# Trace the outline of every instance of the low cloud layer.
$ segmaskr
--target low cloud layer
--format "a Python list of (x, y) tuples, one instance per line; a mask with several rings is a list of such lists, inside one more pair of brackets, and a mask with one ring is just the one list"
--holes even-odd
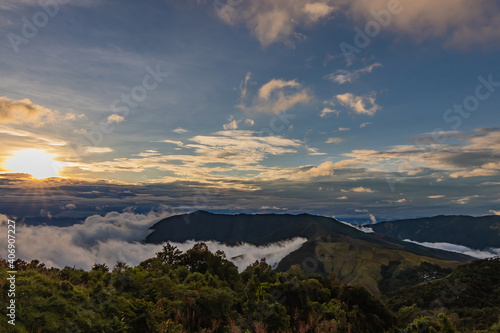
[[(150, 232), (149, 227), (158, 221), (169, 216), (168, 212), (161, 211), (157, 212), (153, 211), (146, 214), (136, 214), (129, 212), (112, 212), (103, 216), (97, 215), (90, 216), (81, 223), (68, 227), (16, 225), (16, 257), (28, 261), (36, 259), (50, 267), (62, 268), (66, 266), (81, 268), (88, 270), (96, 263), (105, 263), (111, 268), (120, 260), (134, 267), (144, 260), (155, 256), (162, 248), (163, 244), (145, 244), (141, 242)], [(290, 240), (258, 247), (250, 244), (241, 244), (237, 246), (230, 246), (212, 241), (205, 242), (211, 252), (221, 250), (226, 253), (227, 258), (234, 262), (241, 271), (257, 260), (265, 257), (269, 264), (276, 265), (284, 256), (297, 249), (307, 240), (301, 237)], [(183, 251), (192, 248), (196, 241), (188, 241), (184, 243), (170, 243)], [(0, 231), (3, 235), (7, 235), (7, 216), (0, 214)], [(7, 241), (6, 237), (1, 237), (0, 242), (1, 253), (0, 257), (6, 258)]]
[(428, 242), (419, 242), (413, 241), (409, 239), (405, 239), (404, 241), (414, 243), (423, 246), (431, 248), (439, 249), (452, 252), (460, 253), (474, 257), (480, 259), (495, 257), (500, 256), (500, 248), (491, 248), (486, 251), (476, 250), (460, 245), (443, 242), (438, 242), (434, 243)]

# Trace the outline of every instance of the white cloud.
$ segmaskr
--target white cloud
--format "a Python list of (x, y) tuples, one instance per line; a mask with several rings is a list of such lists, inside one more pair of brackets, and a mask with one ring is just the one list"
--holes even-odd
[(381, 67), (383, 66), (379, 63), (375, 63), (367, 67), (352, 71), (344, 70), (338, 70), (333, 73), (324, 76), (324, 78), (328, 79), (339, 84), (351, 83), (358, 79), (363, 74), (372, 72), (374, 68)]
[[(131, 266), (135, 266), (145, 259), (153, 257), (162, 249), (163, 244), (147, 244), (140, 242), (152, 231), (147, 229), (153, 224), (170, 215), (164, 212), (151, 212), (147, 214), (122, 213), (112, 212), (103, 216), (95, 215), (87, 218), (83, 223), (67, 227), (17, 225), (18, 234), (17, 238), (18, 244), (29, 244), (29, 246), (20, 246), (16, 253), (18, 258), (28, 261), (35, 259), (39, 260), (50, 267), (62, 268), (66, 266), (81, 268), (88, 270), (96, 263), (104, 263), (111, 267), (119, 261), (123, 261)], [(236, 264), (241, 271), (257, 260), (265, 257), (269, 264), (275, 265), (288, 254), (298, 249), (307, 240), (304, 238), (296, 238), (286, 241), (260, 246), (256, 246), (244, 243), (237, 246), (229, 246), (216, 242), (211, 241), (205, 242), (211, 252), (223, 250), (228, 258)], [(190, 249), (196, 242), (191, 240), (184, 243), (170, 243), (183, 251)], [(7, 217), (0, 214), (0, 231), (7, 233)], [(3, 248), (7, 247), (7, 240), (1, 237), (0, 244)]]
[(264, 47), (276, 42), (283, 42), (292, 48), (294, 44), (291, 37), (300, 35), (295, 28), (300, 25), (309, 26), (323, 19), (329, 18), (335, 9), (334, 5), (330, 4), (334, 1), (321, 1), (299, 0), (291, 2), (287, 0), (275, 0), (271, 2), (266, 0), (245, 1), (234, 7), (229, 4), (220, 11), (224, 13), (221, 18), (228, 24), (233, 25), (244, 23), (251, 32), (260, 42)]
[(361, 186), (359, 187), (352, 188), (348, 190), (344, 189), (340, 190), (343, 192), (363, 193), (374, 193), (375, 191), (370, 188), (366, 188)]
[[(436, 38), (444, 40), (444, 45), (462, 48), (472, 45), (482, 45), (487, 46), (500, 38), (500, 8), (496, 2), (480, 0), (475, 2), (472, 8), (468, 0), (442, 0), (438, 2), (431, 0), (421, 0), (417, 1), (407, 1), (398, 6), (400, 13), (391, 16), (391, 22), (384, 30), (391, 31), (401, 36), (410, 36), (416, 43), (423, 40)], [(373, 0), (369, 1), (359, 0), (337, 0), (349, 6), (348, 12), (355, 20), (362, 24), (374, 20), (372, 13), (387, 9), (388, 4), (387, 0)]]
[(342, 142), (346, 140), (342, 138), (335, 138), (331, 137), (333, 138), (328, 138), (326, 141), (326, 143), (335, 143), (337, 144)]
[(42, 106), (32, 103), (29, 99), (17, 100), (12, 100), (5, 97), (0, 97), (0, 123), (25, 124), (29, 123), (38, 126), (42, 125), (48, 122), (54, 121), (58, 115), (58, 113)]
[(182, 146), (180, 147), (184, 146), (184, 143), (182, 141), (172, 140), (167, 140), (169, 139), (165, 140), (159, 141), (165, 143), (170, 143), (175, 145)]
[(434, 243), (428, 242), (420, 242), (414, 241), (407, 239), (403, 241), (414, 243), (423, 246), (431, 248), (439, 249), (452, 252), (460, 253), (481, 259), (495, 257), (500, 255), (500, 248), (491, 248), (485, 251), (477, 250), (472, 249), (465, 246), (443, 242), (438, 242)]
[(272, 92), (276, 90), (279, 90), (286, 87), (300, 87), (299, 83), (295, 80), (286, 81), (279, 79), (273, 79), (267, 83), (262, 86), (259, 90), (258, 95), (260, 99), (264, 100), (268, 100)]
[(245, 122), (247, 125), (252, 126), (255, 124), (254, 120), (250, 119), (246, 119)]
[(427, 196), (427, 198), (432, 199), (436, 199), (443, 198), (446, 196), (442, 195), (430, 195), (432, 196)]
[[(240, 272), (257, 260), (265, 258), (267, 263), (273, 267), (276, 267), (279, 262), (286, 256), (292, 252), (299, 249), (307, 240), (306, 238), (295, 238), (293, 239), (261, 246), (257, 246), (247, 243), (243, 243), (236, 246), (230, 246), (212, 241), (205, 242), (209, 250), (212, 252), (219, 250), (225, 251), (226, 257), (236, 265)], [(173, 243), (171, 244), (184, 251), (192, 247), (197, 242), (189, 241), (183, 244)]]
[(233, 118), (235, 117), (231, 115), (228, 119), (229, 123), (223, 125), (224, 130), (236, 130), (238, 127), (238, 125), (241, 120), (238, 120), (238, 121)]
[(339, 126), (338, 131), (348, 131), (351, 129), (349, 128), (344, 128), (340, 127)]
[(356, 113), (360, 114), (364, 114), (373, 116), (380, 108), (380, 106), (376, 104), (374, 94), (363, 96), (355, 96), (349, 92), (344, 94), (340, 94), (336, 96), (338, 100), (342, 105), (351, 109)]
[(360, 128), (363, 128), (372, 123), (370, 122), (362, 122), (364, 123), (360, 124)]
[(320, 114), (320, 116), (324, 118), (329, 116), (331, 114), (337, 115), (337, 117), (340, 113), (340, 111), (338, 110), (333, 109), (326, 107), (324, 107)]
[(349, 198), (346, 196), (340, 196), (342, 197), (337, 197), (337, 200), (346, 200)]
[(468, 204), (471, 199), (479, 197), (477, 196), (479, 195), (475, 195), (471, 196), (468, 196), (454, 200), (452, 200), (452, 202), (458, 204), (463, 205)]
[(346, 225), (363, 232), (366, 233), (374, 233), (373, 229), (371, 227), (367, 227), (358, 225), (355, 225), (344, 221), (340, 221), (340, 220), (338, 221)]
[(295, 80), (285, 81), (281, 79), (272, 79), (272, 80), (263, 85), (259, 90), (256, 97), (253, 101), (251, 106), (245, 106), (243, 103), (236, 106), (239, 108), (246, 111), (251, 111), (259, 113), (277, 114), (285, 111), (293, 107), (298, 104), (306, 104), (311, 101), (312, 97), (307, 89), (302, 89), (300, 84)]
[(500, 215), (500, 211), (494, 210), (490, 210), (489, 212), (494, 215)]
[(249, 72), (247, 72), (244, 79), (240, 84), (240, 91), (241, 97), (240, 97), (242, 102), (247, 98), (248, 90), (248, 84), (251, 78), (251, 73)]
[[(139, 243), (150, 233), (149, 227), (156, 222), (168, 216), (166, 212), (151, 212), (147, 214), (119, 213), (113, 212), (102, 216), (96, 215), (88, 217), (82, 223), (67, 227), (17, 225), (18, 232), (17, 237), (18, 244), (29, 244), (29, 246), (20, 246), (17, 251), (17, 256), (24, 260), (37, 259), (49, 266), (61, 268), (65, 266), (75, 266), (79, 268), (90, 269), (94, 263), (105, 263), (112, 267), (119, 260), (135, 265), (144, 260), (155, 255), (162, 246)], [(6, 231), (6, 217), (0, 214), (0, 230)], [(0, 245), (6, 247), (6, 239), (0, 239)]]
[(304, 8), (304, 12), (309, 15), (310, 19), (315, 22), (322, 18), (327, 16), (332, 13), (335, 9), (335, 8), (328, 5), (324, 3), (319, 2), (315, 2), (313, 3), (309, 3), (305, 4)]
[(111, 114), (107, 119), (109, 124), (110, 123), (119, 123), (125, 121), (125, 118), (117, 114)]
[(173, 132), (180, 134), (186, 133), (189, 132), (188, 130), (184, 129), (179, 127), (179, 128), (174, 129)]
[(113, 152), (113, 149), (108, 147), (99, 147), (89, 146), (87, 147), (81, 147), (81, 149), (82, 153), (87, 154), (99, 154), (104, 153)]

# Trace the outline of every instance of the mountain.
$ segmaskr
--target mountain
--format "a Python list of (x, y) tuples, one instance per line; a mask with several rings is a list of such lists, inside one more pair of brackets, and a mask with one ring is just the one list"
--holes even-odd
[[(453, 268), (464, 262), (473, 260), (469, 256), (425, 247), (395, 239), (381, 234), (367, 233), (328, 217), (305, 214), (294, 215), (286, 214), (261, 214), (255, 215), (245, 214), (229, 215), (215, 214), (203, 211), (197, 211), (193, 213), (173, 216), (160, 221), (150, 228), (154, 231), (145, 239), (146, 243), (183, 242), (188, 240), (203, 241), (212, 240), (231, 245), (244, 242), (256, 245), (264, 245), (303, 236), (307, 241), (297, 250), (285, 256), (276, 268), (280, 271), (285, 271), (298, 264), (306, 271), (315, 272), (325, 275), (334, 274), (345, 283), (362, 285), (375, 294), (381, 294), (380, 283), (388, 284), (385, 280), (390, 279), (409, 267), (420, 267), (424, 262), (444, 268)], [(384, 267), (391, 265), (391, 276), (382, 276)]]
[(489, 216), (476, 217), (468, 216), (438, 216), (427, 218), (422, 218), (381, 222), (370, 226), (375, 232), (401, 240), (408, 239), (420, 242), (444, 242), (466, 246), (473, 249), (482, 250), (490, 248), (500, 248), (500, 216)]

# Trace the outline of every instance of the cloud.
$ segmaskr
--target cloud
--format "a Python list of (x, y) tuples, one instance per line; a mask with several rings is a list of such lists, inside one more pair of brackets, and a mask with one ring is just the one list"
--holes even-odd
[(171, 140), (166, 139), (168, 140), (163, 140), (159, 142), (168, 143), (169, 143), (180, 146), (181, 147), (185, 144), (181, 141)]
[(299, 0), (291, 2), (287, 0), (276, 0), (271, 2), (266, 0), (243, 1), (237, 6), (232, 6), (229, 3), (219, 11), (223, 13), (222, 18), (227, 24), (234, 25), (243, 23), (259, 41), (264, 47), (277, 42), (282, 42), (293, 48), (294, 43), (292, 37), (298, 35), (294, 28), (301, 25), (308, 26), (314, 24), (323, 19), (329, 18), (336, 8), (330, 3), (333, 1), (321, 1)]
[(0, 123), (25, 124), (29, 123), (36, 126), (40, 126), (48, 122), (54, 121), (57, 117), (58, 113), (36, 104), (33, 104), (29, 99), (17, 100), (12, 100), (5, 97), (0, 97)]
[(349, 198), (346, 196), (340, 196), (342, 197), (337, 197), (337, 200), (346, 200)]
[(370, 122), (362, 122), (364, 123), (360, 124), (360, 128), (363, 128), (372, 123)]
[(338, 131), (348, 131), (351, 129), (349, 128), (344, 128), (340, 127), (339, 126)]
[(83, 147), (81, 148), (81, 152), (84, 154), (99, 154), (104, 153), (113, 152), (113, 149), (108, 147), (97, 147), (89, 146), (87, 147)]
[[(230, 246), (214, 241), (204, 241), (210, 251), (215, 252), (218, 250), (224, 251), (228, 260), (232, 261), (238, 268), (240, 272), (256, 261), (260, 261), (264, 257), (268, 264), (275, 268), (280, 261), (286, 256), (292, 252), (299, 249), (308, 239), (298, 237), (293, 239), (269, 244), (262, 246), (256, 246), (248, 243), (244, 243), (234, 246)], [(198, 242), (190, 240), (184, 243), (171, 243), (172, 245), (178, 247), (183, 253)]]
[(179, 127), (179, 128), (174, 129), (173, 132), (180, 134), (186, 133), (189, 132), (188, 130), (184, 129)]
[(298, 104), (306, 104), (311, 101), (312, 97), (308, 89), (302, 89), (300, 84), (295, 80), (285, 81), (281, 79), (273, 79), (260, 87), (256, 96), (253, 101), (251, 106), (245, 106), (243, 103), (236, 106), (242, 110), (260, 113), (276, 114), (281, 113), (293, 107)]
[[(29, 246), (20, 246), (17, 250), (17, 257), (27, 261), (35, 259), (39, 260), (50, 267), (62, 268), (66, 266), (81, 268), (88, 270), (96, 263), (104, 263), (111, 267), (120, 260), (134, 267), (147, 258), (154, 257), (157, 252), (161, 251), (163, 244), (147, 244), (140, 242), (152, 231), (148, 229), (151, 225), (168, 216), (166, 212), (151, 212), (147, 214), (136, 214), (128, 212), (120, 213), (112, 212), (102, 216), (98, 215), (90, 216), (81, 223), (67, 227), (43, 226), (29, 226), (21, 224), (17, 226), (18, 233), (17, 238), (18, 244), (29, 244)], [(241, 271), (257, 260), (265, 257), (269, 264), (275, 265), (291, 252), (297, 250), (307, 240), (303, 238), (296, 238), (290, 240), (262, 246), (256, 246), (249, 244), (241, 244), (237, 246), (228, 246), (217, 242), (207, 241), (206, 243), (210, 251), (223, 250), (228, 258), (236, 264)], [(184, 243), (171, 243), (183, 251), (190, 249), (196, 242), (191, 240)], [(7, 216), (0, 214), (0, 230), (7, 234)], [(7, 240), (2, 238), (0, 242), (0, 246), (7, 248)]]
[(432, 196), (427, 196), (427, 198), (432, 199), (436, 199), (443, 198), (446, 196), (442, 195), (430, 195)]
[[(471, 8), (469, 0), (444, 0), (437, 2), (430, 0), (421, 0), (419, 1), (406, 1), (399, 6), (400, 13), (392, 15), (390, 24), (382, 29), (390, 31), (402, 36), (409, 36), (416, 42), (428, 39), (439, 39), (444, 40), (445, 45), (461, 48), (473, 45), (482, 45), (487, 46), (500, 38), (500, 7), (497, 2), (482, 0), (476, 1)], [(375, 0), (371, 1), (357, 0), (350, 1), (344, 0), (338, 0), (345, 4), (348, 15), (358, 22), (363, 23), (374, 20), (373, 12), (387, 10), (387, 0)]]
[[(147, 214), (119, 213), (113, 212), (102, 216), (97, 215), (91, 216), (81, 223), (66, 227), (17, 225), (18, 232), (17, 239), (18, 244), (29, 244), (29, 246), (20, 246), (17, 251), (17, 256), (22, 259), (27, 260), (37, 259), (49, 266), (61, 268), (65, 266), (75, 266), (79, 268), (90, 269), (94, 263), (106, 263), (112, 267), (119, 259), (132, 265), (136, 265), (143, 260), (154, 255), (161, 247), (140, 243), (151, 231), (147, 229), (154, 223), (169, 215), (163, 212), (151, 212)], [(0, 215), (0, 230), (6, 231), (6, 216)], [(0, 245), (5, 246), (6, 240), (0, 239)]]
[(331, 137), (333, 138), (328, 138), (326, 141), (326, 143), (335, 143), (337, 144), (342, 142), (346, 140), (342, 138), (335, 138)]
[(265, 84), (260, 88), (258, 93), (258, 97), (263, 100), (268, 100), (270, 96), (273, 91), (287, 87), (299, 87), (300, 85), (296, 81), (296, 80), (285, 81), (280, 79), (274, 79)]
[(353, 224), (343, 221), (339, 220), (339, 222), (340, 222), (355, 229), (359, 230), (365, 233), (374, 233), (373, 229), (371, 227), (367, 227)]
[(238, 127), (238, 125), (241, 120), (238, 120), (238, 121), (233, 118), (235, 117), (231, 115), (228, 119), (229, 123), (223, 125), (224, 130), (236, 130)]
[(428, 242), (418, 242), (406, 239), (404, 241), (412, 243), (431, 248), (439, 249), (452, 252), (460, 253), (474, 257), (480, 259), (489, 258), (493, 257), (500, 256), (500, 248), (492, 248), (485, 250), (487, 251), (476, 250), (460, 245), (443, 242), (438, 242), (434, 243)]
[(345, 192), (362, 193), (374, 193), (375, 191), (370, 188), (366, 188), (361, 186), (360, 187), (352, 188), (348, 190), (342, 189), (341, 192)]
[(125, 118), (117, 114), (111, 114), (107, 119), (108, 123), (120, 123), (126, 120), (125, 119)]
[(326, 107), (321, 111), (320, 116), (324, 118), (329, 116), (331, 114), (337, 115), (337, 117), (340, 113), (340, 111), (338, 110), (333, 109)]
[(494, 215), (500, 215), (500, 211), (492, 210), (491, 210), (488, 212)]
[[(474, 45), (495, 45), (495, 41), (500, 38), (500, 5), (493, 1), (477, 0), (471, 8), (469, 0), (444, 0), (437, 3), (431, 0), (421, 0), (419, 1), (407, 1), (396, 7), (397, 13), (391, 15), (390, 24), (381, 28), (386, 32), (391, 32), (398, 36), (408, 37), (415, 42), (431, 39), (443, 40), (445, 46), (462, 48)], [(287, 0), (255, 0), (242, 2), (235, 6), (229, 2), (220, 10), (223, 21), (231, 25), (244, 24), (264, 47), (274, 43), (281, 42), (291, 47), (295, 46), (293, 39), (300, 27), (308, 27), (333, 18), (333, 13), (337, 16), (343, 14), (364, 28), (365, 23), (376, 20), (373, 14), (388, 9), (387, 0), (299, 0), (291, 2)]]
[(332, 13), (335, 9), (335, 8), (328, 5), (324, 3), (319, 2), (315, 2), (313, 3), (307, 3), (304, 8), (304, 12), (309, 15), (310, 19), (315, 22), (322, 18), (327, 16)]
[(240, 98), (242, 103), (247, 97), (248, 90), (247, 92), (247, 90), (248, 84), (251, 78), (251, 73), (249, 72), (247, 72), (244, 79), (240, 84), (240, 92), (241, 96)]
[(374, 68), (381, 67), (383, 66), (379, 63), (375, 63), (367, 67), (352, 71), (344, 70), (338, 70), (333, 73), (323, 76), (327, 79), (338, 84), (351, 83), (358, 79), (363, 74), (372, 72)]
[(459, 199), (452, 200), (452, 202), (460, 205), (464, 205), (468, 204), (471, 199), (479, 197), (477, 196), (479, 195), (475, 195), (471, 196), (467, 196), (462, 198), (457, 198)]
[(360, 114), (364, 114), (373, 116), (380, 108), (380, 106), (376, 104), (375, 99), (375, 94), (363, 96), (355, 96), (349, 92), (344, 94), (340, 94), (336, 96), (337, 100), (344, 106), (349, 108), (356, 113)]

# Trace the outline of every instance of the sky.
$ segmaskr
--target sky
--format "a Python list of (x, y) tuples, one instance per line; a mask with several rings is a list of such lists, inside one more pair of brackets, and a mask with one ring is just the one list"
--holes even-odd
[(445, 214), (500, 215), (500, 131), (498, 111), (500, 103), (500, 3), (478, 0), (472, 8), (468, 0), (417, 1), (309, 0), (120, 1), (108, 0), (4, 0), (0, 4), (0, 213), (11, 217), (80, 218), (116, 211), (146, 213), (152, 210), (184, 213), (201, 209), (227, 213), (312, 213), (349, 220), (374, 221)]

